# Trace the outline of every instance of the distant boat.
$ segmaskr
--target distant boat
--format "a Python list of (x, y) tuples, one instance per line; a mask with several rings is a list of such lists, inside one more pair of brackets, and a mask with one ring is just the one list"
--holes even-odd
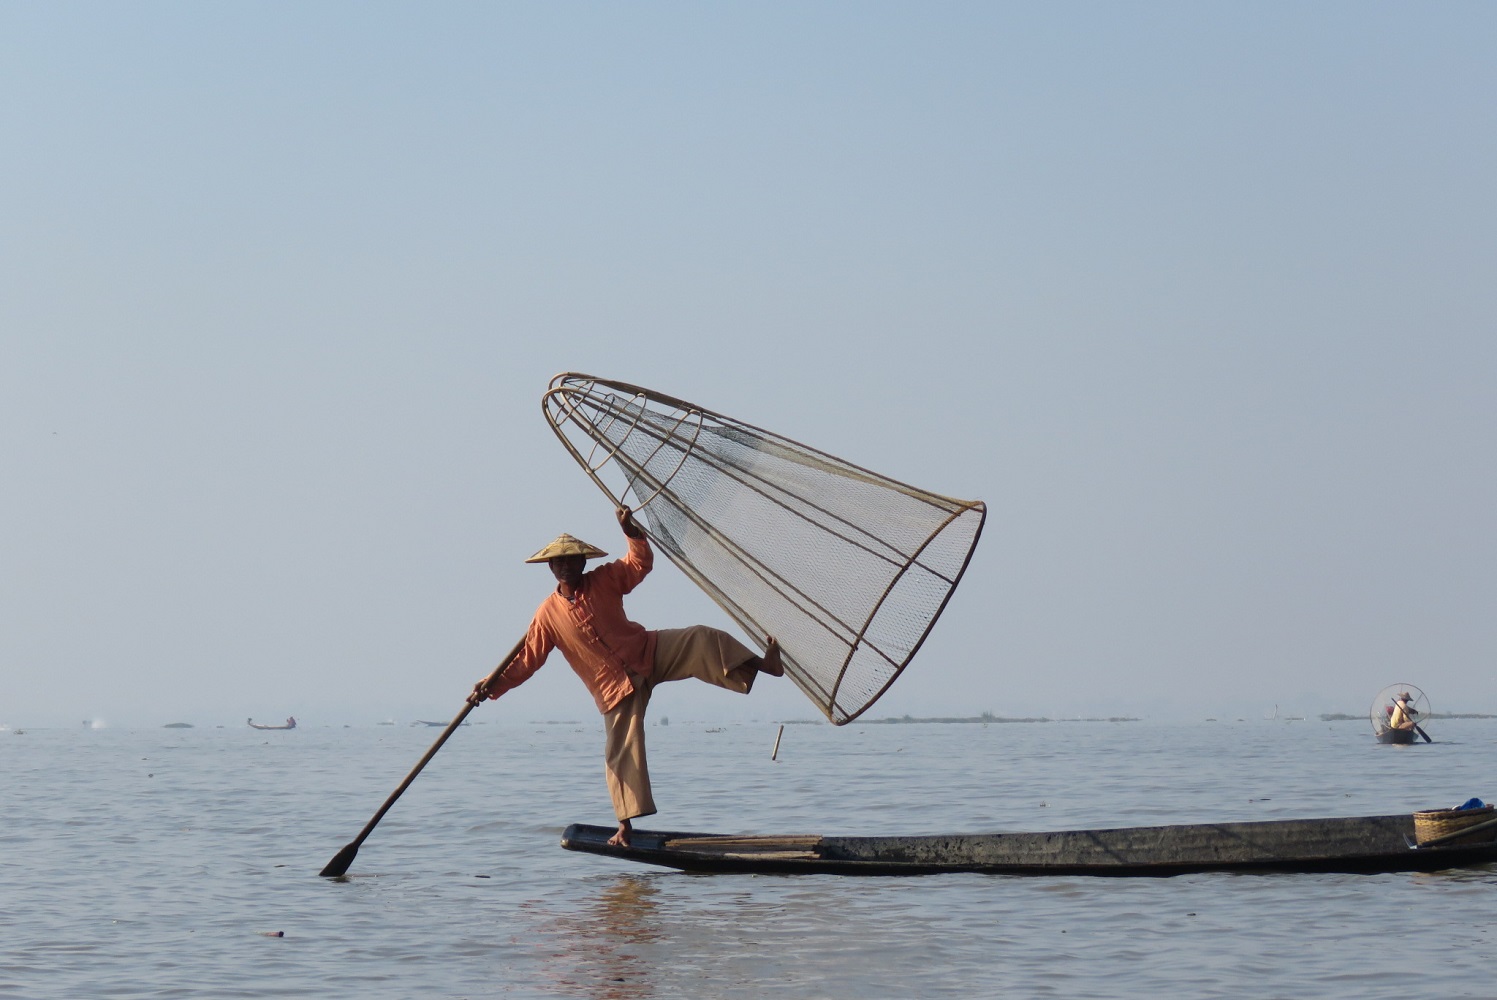
[(188, 729), (193, 728), (192, 724), (184, 722), (178, 722), (174, 723), (166, 724), (162, 728), (177, 729)]
[(285, 724), (281, 725), (263, 725), (254, 723), (252, 718), (247, 719), (247, 725), (258, 730), (290, 730), (296, 728), (297, 723), (294, 717), (288, 717)]

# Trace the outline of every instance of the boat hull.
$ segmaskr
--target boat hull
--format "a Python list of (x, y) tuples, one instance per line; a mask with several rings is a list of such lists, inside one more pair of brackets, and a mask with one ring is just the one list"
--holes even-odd
[(1376, 739), (1380, 744), (1411, 745), (1416, 742), (1416, 733), (1412, 730), (1388, 728), (1376, 732)]
[(1442, 870), (1497, 862), (1497, 842), (1419, 848), (1414, 846), (1414, 821), (1411, 813), (1385, 816), (1292, 820), (1048, 832), (876, 837), (798, 836), (740, 836), (635, 830), (628, 848), (606, 844), (615, 828), (573, 824), (562, 834), (562, 848), (694, 872), (867, 875), (918, 875), (961, 872), (1016, 875), (1169, 876), (1202, 872), (1326, 872), (1367, 873)]

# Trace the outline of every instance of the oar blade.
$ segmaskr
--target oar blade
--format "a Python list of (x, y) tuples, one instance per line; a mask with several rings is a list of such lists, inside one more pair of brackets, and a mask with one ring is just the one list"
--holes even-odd
[(318, 874), (323, 877), (338, 877), (346, 874), (358, 852), (358, 843), (350, 843), (340, 850)]

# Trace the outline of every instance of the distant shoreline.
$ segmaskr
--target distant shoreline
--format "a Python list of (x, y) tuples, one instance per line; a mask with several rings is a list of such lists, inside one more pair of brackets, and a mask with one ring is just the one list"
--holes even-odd
[[(1431, 713), (1422, 717), (1427, 720), (1436, 719), (1492, 719), (1497, 718), (1497, 714), (1473, 713)], [(1323, 721), (1364, 721), (1369, 717), (1364, 714), (1324, 713), (1318, 717)]]

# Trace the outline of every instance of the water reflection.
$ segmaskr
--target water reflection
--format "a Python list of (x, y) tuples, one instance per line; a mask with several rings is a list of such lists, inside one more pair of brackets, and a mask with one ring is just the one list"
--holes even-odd
[(658, 962), (664, 960), (659, 944), (663, 939), (657, 896), (659, 892), (648, 876), (623, 875), (602, 883), (595, 897), (578, 912), (554, 916), (549, 930), (558, 947), (550, 957), (548, 974), (565, 993), (605, 1000), (640, 1000), (656, 996)]

